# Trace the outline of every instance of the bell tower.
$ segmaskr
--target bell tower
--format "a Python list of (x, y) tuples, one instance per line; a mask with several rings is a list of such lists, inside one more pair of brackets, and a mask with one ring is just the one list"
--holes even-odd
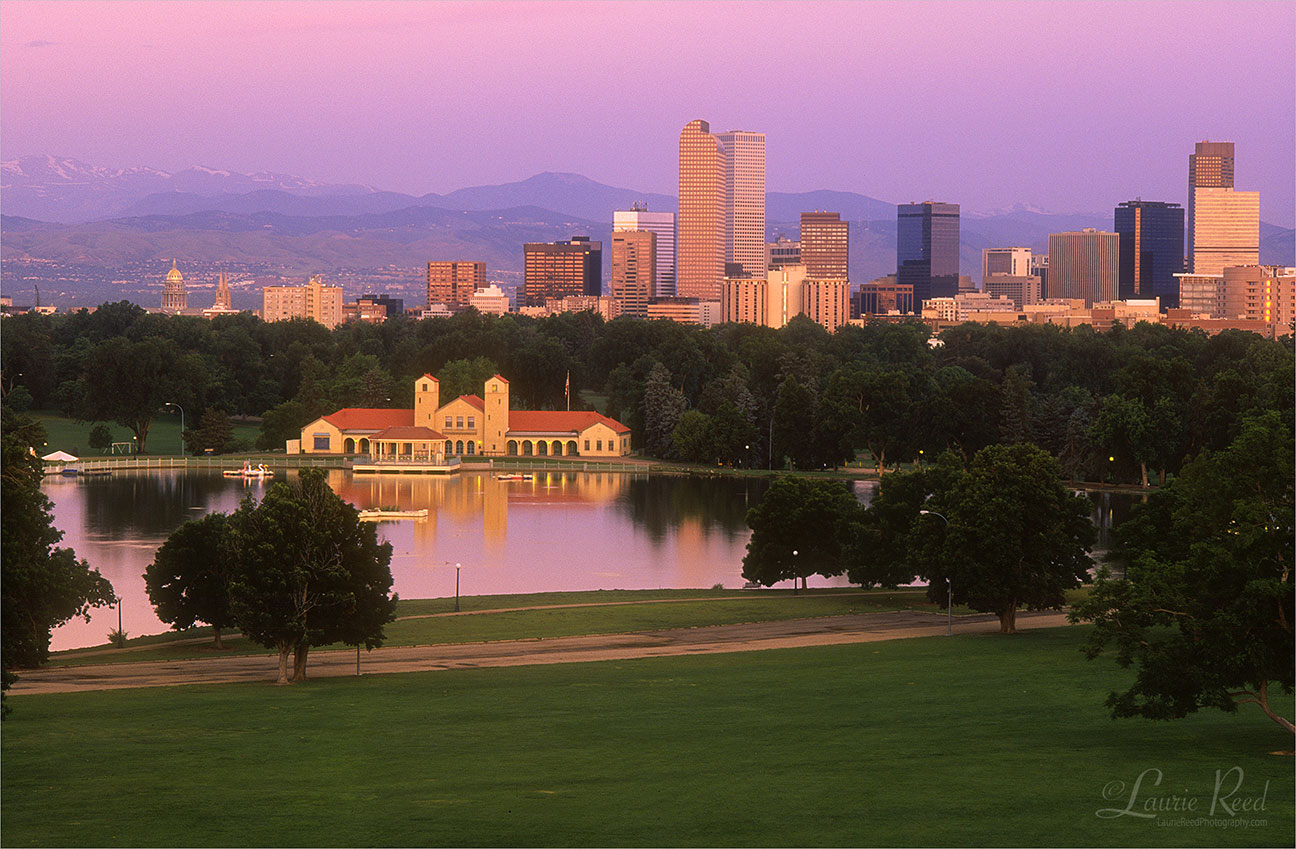
[(485, 423), (482, 452), (489, 455), (502, 455), (507, 453), (506, 434), (508, 430), (509, 406), (509, 385), (507, 380), (497, 374), (486, 381), (484, 391)]
[(439, 381), (430, 374), (425, 374), (416, 380), (415, 391), (414, 426), (426, 427), (436, 431), (435, 420), (435, 415), (439, 407)]

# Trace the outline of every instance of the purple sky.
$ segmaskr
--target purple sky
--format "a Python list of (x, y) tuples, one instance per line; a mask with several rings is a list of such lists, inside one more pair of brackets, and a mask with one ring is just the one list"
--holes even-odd
[(1236, 141), (1238, 189), (1260, 190), (1263, 219), (1291, 227), (1296, 179), (1296, 88), (1293, 84), (1296, 3), (978, 3), (494, 3), (28, 3), (8, 0), (0, 17), (0, 156), (53, 153), (112, 167), (148, 165), (174, 171), (195, 164), (241, 171), (271, 170), (418, 194), (521, 179), (544, 170), (580, 172), (603, 183), (674, 194), (678, 131), (691, 118), (707, 118), (715, 131), (740, 128), (767, 132), (769, 190), (849, 189), (891, 201), (942, 199), (976, 212), (1025, 202), (1052, 211), (1105, 211), (1134, 196), (1185, 203), (1187, 156), (1198, 139)]

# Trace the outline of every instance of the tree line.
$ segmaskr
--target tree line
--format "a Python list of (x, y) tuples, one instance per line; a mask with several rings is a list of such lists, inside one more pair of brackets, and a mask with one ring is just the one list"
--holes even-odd
[(623, 318), (607, 322), (593, 312), (539, 318), (484, 316), (471, 309), (453, 317), (344, 325), (332, 330), (308, 320), (264, 323), (249, 313), (207, 319), (149, 314), (127, 301), (69, 314), (7, 317), (2, 340), (5, 390), (17, 406), (58, 410), (84, 421), (115, 421), (130, 429), (146, 452), (149, 427), (168, 400), (185, 407), (190, 448), (232, 448), (226, 416), (261, 417), (257, 448), (278, 449), (312, 419), (343, 407), (412, 407), (414, 378), (428, 371), (441, 378), (443, 398), (477, 391), (494, 371), (507, 375), (518, 407), (561, 410), (570, 374), (573, 408), (597, 408), (632, 428), (635, 449), (657, 458), (758, 468), (824, 469), (866, 457), (879, 471), (952, 451), (966, 460), (988, 445), (1034, 443), (1053, 455), (1069, 479), (1144, 484), (1161, 481), (1201, 449), (1223, 450), (1238, 434), (1245, 415), (1275, 409), (1292, 423), (1292, 336), (1274, 342), (1240, 330), (1215, 335), (1148, 324), (1108, 329), (963, 324), (932, 339), (923, 323), (846, 326), (831, 334), (802, 316), (778, 330), (740, 323), (709, 328)]

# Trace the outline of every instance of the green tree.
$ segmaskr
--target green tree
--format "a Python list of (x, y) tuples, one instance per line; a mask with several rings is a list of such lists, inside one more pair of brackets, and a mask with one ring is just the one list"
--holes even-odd
[(683, 460), (696, 463), (714, 463), (718, 457), (712, 417), (698, 410), (688, 410), (680, 418), (672, 434), (672, 442), (676, 455)]
[(16, 678), (12, 670), (38, 666), (48, 659), (51, 630), (79, 615), (88, 621), (91, 608), (111, 605), (116, 600), (111, 584), (83, 560), (78, 560), (72, 549), (56, 547), (63, 534), (53, 526), (50, 501), (40, 490), (43, 469), (33, 447), (45, 444), (44, 428), (3, 408), (0, 441), (3, 456), (0, 465), (0, 667), (3, 671), (3, 689), (8, 689)]
[(201, 454), (210, 448), (214, 454), (221, 454), (229, 451), (233, 441), (233, 426), (225, 412), (211, 406), (204, 413), (199, 426), (196, 430), (185, 431), (184, 436), (187, 449), (192, 454)]
[(437, 373), (440, 384), (440, 396), (443, 404), (462, 395), (480, 395), (487, 380), (500, 371), (495, 362), (483, 356), (470, 359), (458, 359), (447, 362)]
[(1292, 431), (1275, 411), (1245, 419), (1240, 434), (1228, 448), (1216, 454), (1205, 452), (1186, 465), (1169, 487), (1154, 494), (1117, 533), (1126, 577), (1118, 580), (1103, 570), (1091, 595), (1072, 612), (1073, 620), (1095, 623), (1085, 652), (1091, 660), (1113, 645), (1117, 664), (1138, 670), (1133, 686), (1106, 699), (1115, 717), (1179, 718), (1205, 707), (1234, 712), (1239, 705), (1253, 703), (1289, 734), (1296, 733), (1292, 720), (1281, 715), (1269, 687), (1275, 682), (1286, 695), (1293, 691), (1293, 600), (1294, 516)]
[(672, 438), (675, 429), (687, 408), (687, 400), (682, 391), (672, 385), (670, 371), (658, 362), (652, 369), (644, 385), (642, 398), (644, 425), (644, 441), (645, 451), (652, 456), (667, 458), (674, 457), (674, 446)]
[(391, 593), (391, 543), (378, 543), (374, 525), (359, 522), (357, 510), (332, 492), (322, 471), (307, 470), (293, 484), (275, 483), (259, 504), (248, 498), (230, 518), (230, 540), (236, 568), (230, 582), (230, 606), (239, 629), (257, 644), (279, 651), (279, 684), (288, 684), (287, 659), (293, 657), (293, 681), (305, 680), (309, 647), (337, 642), (374, 648), (383, 644), (385, 624), (395, 619), (396, 596)]
[(144, 454), (151, 424), (156, 413), (169, 401), (190, 404), (206, 385), (207, 375), (200, 357), (195, 353), (185, 353), (174, 341), (150, 336), (134, 343), (125, 337), (113, 337), (97, 346), (81, 382), (82, 416), (91, 420), (110, 420), (130, 429), (136, 438), (138, 451)]
[(988, 446), (975, 454), (964, 473), (955, 475), (932, 496), (930, 511), (940, 513), (947, 521), (929, 517), (921, 534), (939, 533), (941, 539), (925, 569), (933, 600), (938, 600), (947, 581), (952, 582), (953, 602), (998, 615), (1002, 633), (1014, 633), (1017, 609), (1058, 609), (1065, 603), (1065, 590), (1079, 586), (1091, 567), (1087, 552), (1096, 537), (1086, 500), (1064, 488), (1056, 459), (1032, 444)]
[(1020, 367), (1009, 368), (1005, 374), (1001, 389), (1000, 443), (1013, 444), (1034, 441), (1034, 399), (1031, 380)]
[(89, 433), (88, 440), (89, 447), (102, 453), (106, 453), (111, 447), (113, 440), (111, 429), (104, 423), (97, 423), (91, 429)]
[(221, 631), (234, 625), (229, 602), (229, 584), (234, 565), (231, 555), (228, 528), (229, 517), (222, 513), (214, 513), (181, 526), (161, 546), (144, 574), (147, 593), (159, 619), (171, 625), (174, 630), (186, 630), (201, 621), (213, 626), (216, 648), (223, 648)]
[(805, 581), (810, 574), (829, 576), (841, 574), (845, 567), (845, 545), (860, 509), (857, 500), (843, 482), (781, 477), (775, 479), (757, 505), (748, 511), (747, 524), (753, 531), (743, 562), (743, 578), (768, 586), (788, 579)]
[(790, 375), (785, 378), (780, 386), (774, 409), (772, 426), (773, 432), (773, 451), (775, 461), (781, 465), (784, 458), (801, 467), (814, 466), (811, 448), (811, 436), (813, 431), (816, 411), (818, 406), (813, 392), (794, 376)]

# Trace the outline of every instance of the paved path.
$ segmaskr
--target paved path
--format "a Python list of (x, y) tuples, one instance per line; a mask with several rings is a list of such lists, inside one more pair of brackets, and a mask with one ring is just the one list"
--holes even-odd
[[(362, 674), (383, 674), (403, 672), (633, 659), (647, 657), (720, 653), (878, 641), (945, 634), (946, 618), (926, 612), (901, 611), (630, 633), (446, 645), (381, 648), (361, 655)], [(277, 676), (277, 656), (260, 655), (196, 660), (139, 662), (75, 667), (53, 667), (24, 671), (8, 694), (51, 693), (176, 685), (274, 681)], [(349, 651), (311, 652), (308, 668), (310, 678), (348, 676), (356, 674), (356, 654)], [(992, 633), (998, 630), (998, 620), (990, 614), (958, 617), (953, 624), (955, 633)], [(1020, 612), (1017, 617), (1018, 630), (1067, 624), (1064, 612)]]

